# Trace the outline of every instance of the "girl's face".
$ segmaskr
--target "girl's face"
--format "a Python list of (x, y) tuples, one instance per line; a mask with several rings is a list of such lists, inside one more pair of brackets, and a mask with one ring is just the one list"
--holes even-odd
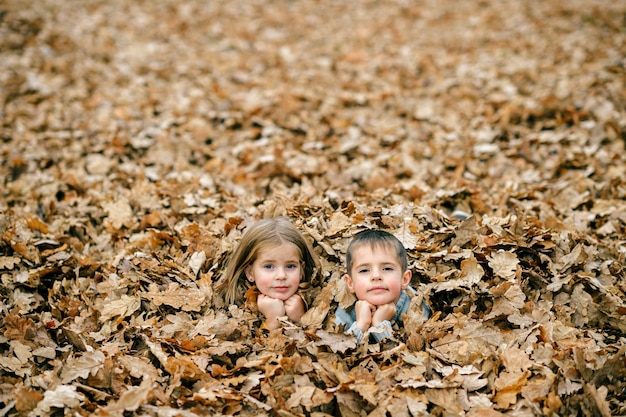
[(359, 300), (365, 300), (376, 306), (382, 305), (393, 302), (397, 302), (403, 289), (406, 289), (410, 282), (412, 274), (410, 270), (402, 271), (402, 267), (394, 251), (382, 246), (371, 246), (366, 244), (359, 247), (354, 251), (352, 269), (344, 276), (349, 290), (354, 293)]
[(300, 281), (303, 273), (302, 264), (298, 248), (294, 245), (288, 243), (261, 251), (254, 262), (244, 270), (249, 281), (254, 283), (258, 287), (259, 292), (267, 296), (285, 301), (297, 292)]

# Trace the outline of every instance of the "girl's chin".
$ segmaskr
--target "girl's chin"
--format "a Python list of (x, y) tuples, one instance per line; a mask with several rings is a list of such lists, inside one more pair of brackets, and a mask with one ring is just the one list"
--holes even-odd
[(268, 296), (272, 298), (278, 299), (282, 301), (285, 301), (289, 299), (293, 294), (294, 293), (280, 292), (270, 292), (269, 294), (265, 294)]

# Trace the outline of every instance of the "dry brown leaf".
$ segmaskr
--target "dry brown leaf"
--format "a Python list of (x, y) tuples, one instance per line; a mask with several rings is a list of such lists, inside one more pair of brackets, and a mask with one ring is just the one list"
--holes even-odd
[(517, 257), (514, 253), (507, 252), (499, 251), (488, 256), (489, 262), (489, 266), (493, 269), (494, 274), (504, 279), (511, 280), (516, 276), (517, 266), (519, 261)]
[(170, 283), (167, 289), (160, 291), (155, 286), (151, 286), (149, 292), (142, 293), (141, 297), (151, 300), (156, 306), (167, 305), (185, 311), (199, 311), (205, 303), (206, 299), (204, 294), (196, 288), (182, 288), (178, 283)]
[(140, 298), (129, 296), (124, 294), (117, 300), (104, 301), (102, 306), (100, 309), (100, 316), (99, 318), (101, 322), (107, 321), (117, 316), (124, 318), (131, 315), (141, 308)]
[(92, 375), (94, 375), (104, 366), (105, 356), (101, 351), (96, 351), (92, 352), (86, 352), (76, 358), (71, 358), (65, 363), (60, 376), (62, 384), (66, 384), (77, 378), (85, 379)]
[(150, 398), (151, 391), (153, 390), (154, 382), (149, 378), (144, 378), (139, 386), (132, 386), (127, 388), (127, 390), (122, 393), (117, 401), (113, 402), (103, 409), (103, 412), (110, 413), (116, 413), (128, 411), (134, 411), (147, 402)]
[(121, 199), (114, 202), (104, 203), (103, 208), (107, 213), (107, 218), (113, 228), (120, 229), (124, 226), (130, 226), (133, 219), (133, 213), (128, 201)]

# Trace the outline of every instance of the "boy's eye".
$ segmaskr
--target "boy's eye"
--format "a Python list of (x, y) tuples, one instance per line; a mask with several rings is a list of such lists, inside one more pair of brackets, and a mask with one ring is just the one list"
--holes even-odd
[(369, 269), (365, 268), (361, 268), (363, 269), (359, 269), (358, 272), (359, 273), (365, 273), (369, 272)]
[(388, 271), (392, 271), (395, 269), (391, 266), (387, 266), (389, 267), (384, 267), (383, 270)]

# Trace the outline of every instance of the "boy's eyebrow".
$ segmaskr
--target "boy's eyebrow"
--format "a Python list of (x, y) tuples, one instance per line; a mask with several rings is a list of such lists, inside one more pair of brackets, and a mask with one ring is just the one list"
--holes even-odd
[[(364, 261), (365, 262), (355, 263), (354, 262), (353, 267), (359, 267), (368, 266), (372, 265), (372, 262)], [(400, 265), (400, 263), (396, 261), (389, 261), (387, 262), (380, 262), (379, 264), (384, 266), (391, 265), (396, 266)]]

